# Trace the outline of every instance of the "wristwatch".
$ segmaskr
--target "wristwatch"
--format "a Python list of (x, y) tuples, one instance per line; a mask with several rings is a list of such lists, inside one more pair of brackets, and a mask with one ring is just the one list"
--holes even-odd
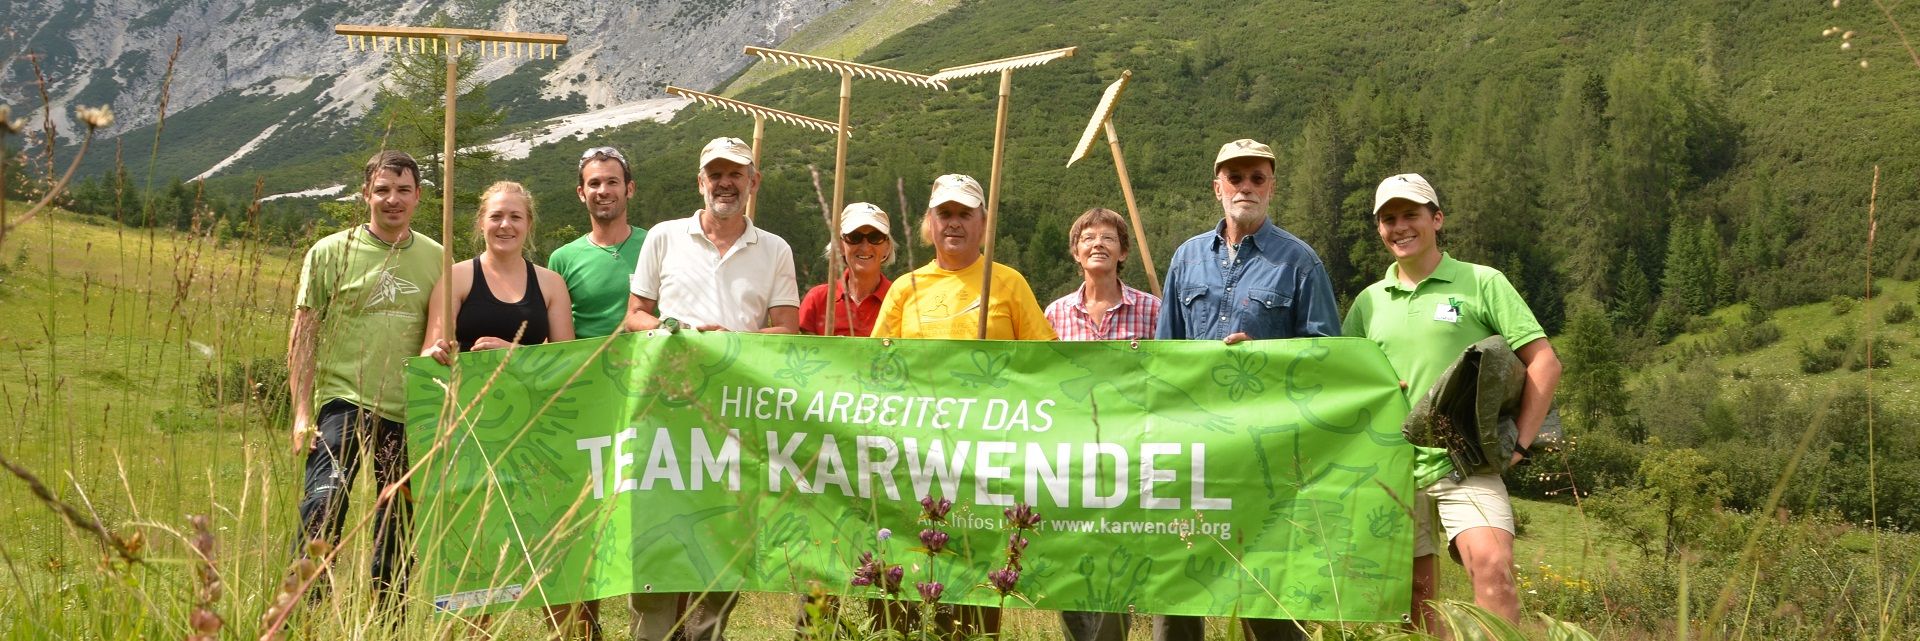
[(1523, 446), (1516, 444), (1515, 451), (1520, 455), (1520, 459), (1513, 464), (1516, 466), (1525, 466), (1531, 464), (1532, 450), (1527, 446)]
[(670, 333), (676, 333), (683, 327), (682, 323), (677, 318), (667, 317), (661, 319), (657, 328), (664, 329)]

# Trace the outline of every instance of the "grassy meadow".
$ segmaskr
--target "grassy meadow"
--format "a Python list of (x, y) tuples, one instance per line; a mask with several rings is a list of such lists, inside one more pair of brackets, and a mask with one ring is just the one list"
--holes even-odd
[[(252, 638), (288, 571), (302, 459), (288, 452), (283, 375), (278, 369), (298, 258), (293, 252), (199, 235), (126, 228), (100, 219), (56, 211), (18, 229), (4, 248), (0, 290), (0, 347), (15, 366), (0, 370), (0, 402), (11, 428), (2, 441), (6, 457), (35, 474), (57, 499), (81, 510), (133, 548), (140, 562), (129, 564), (89, 533), (66, 522), (16, 478), (0, 483), (0, 561), (7, 569), (0, 581), (0, 639), (185, 637), (200, 588), (188, 515), (207, 515), (222, 591), (210, 609), (224, 620), (223, 637)], [(1649, 581), (1649, 569), (1673, 564), (1637, 546), (1630, 535), (1565, 501), (1516, 500), (1522, 530), (1515, 556), (1524, 609), (1576, 622), (1601, 638), (1670, 638), (1681, 586)], [(1848, 616), (1873, 630), (1870, 594), (1893, 595), (1894, 614), (1907, 610), (1908, 589), (1871, 585), (1862, 560), (1878, 552), (1916, 560), (1914, 535), (1829, 522), (1798, 540), (1807, 550), (1823, 549), (1831, 575), (1811, 579), (1859, 593), (1846, 611), (1818, 613), (1786, 637), (1828, 638)], [(371, 616), (363, 575), (369, 552), (363, 535), (343, 545), (334, 597), (301, 607), (289, 630), (298, 638), (387, 636)], [(788, 595), (750, 594), (735, 616), (734, 639), (790, 639), (796, 599)], [(464, 623), (428, 615), (428, 605), (414, 602), (396, 636), (438, 639)], [(1699, 616), (1728, 577), (1739, 578), (1735, 563), (1694, 559)], [(1054, 613), (1022, 610), (1008, 613), (1008, 638), (1057, 638)], [(501, 638), (537, 638), (548, 629), (534, 615), (521, 611), (492, 621)], [(1470, 601), (1471, 591), (1458, 565), (1442, 563), (1442, 597)], [(1396, 633), (1377, 626), (1322, 630), (1330, 638), (1391, 638)], [(357, 483), (349, 526), (363, 517), (372, 498), (369, 478)], [(612, 638), (620, 638), (628, 615), (616, 599), (603, 618)], [(1833, 314), (1817, 305), (1780, 311), (1774, 318), (1789, 325), (1804, 315)], [(1744, 516), (1720, 514), (1728, 533), (1746, 532)], [(1550, 631), (1530, 616), (1522, 634), (1538, 638)], [(1719, 627), (1731, 637), (1749, 624), (1732, 619)], [(1887, 294), (1911, 294), (1912, 283), (1888, 283)], [(1145, 617), (1136, 617), (1132, 638), (1149, 636)], [(1221, 620), (1209, 628), (1219, 638), (1235, 638)], [(1775, 604), (1763, 616), (1781, 617), (1789, 604)], [(1689, 335), (1668, 348), (1679, 354), (1694, 338)], [(1649, 626), (1646, 606), (1664, 606)], [(1754, 364), (1756, 379), (1772, 372)]]

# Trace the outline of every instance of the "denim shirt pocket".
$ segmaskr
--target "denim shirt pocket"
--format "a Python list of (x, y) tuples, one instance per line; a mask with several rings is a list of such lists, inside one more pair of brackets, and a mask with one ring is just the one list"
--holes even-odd
[(1209, 289), (1206, 285), (1196, 284), (1184, 287), (1177, 294), (1177, 300), (1185, 316), (1189, 332), (1188, 338), (1199, 338), (1210, 334), (1207, 330), (1214, 326), (1217, 303), (1216, 298), (1210, 294)]
[(1293, 298), (1272, 289), (1260, 288), (1248, 288), (1238, 310), (1237, 327), (1234, 331), (1244, 332), (1255, 339), (1290, 338), (1293, 325)]

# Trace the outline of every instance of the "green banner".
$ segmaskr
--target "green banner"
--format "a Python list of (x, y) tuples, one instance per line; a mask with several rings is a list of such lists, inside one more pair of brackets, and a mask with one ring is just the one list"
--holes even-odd
[[(1076, 610), (1359, 621), (1398, 621), (1408, 609), (1412, 545), (1410, 449), (1399, 429), (1408, 408), (1384, 354), (1366, 339), (1261, 340), (1229, 346), (1213, 341), (1073, 342), (886, 340), (685, 332), (673, 335), (639, 335), (462, 354), (454, 399), (447, 399), (449, 370), (421, 357), (408, 363), (410, 449), (424, 465), (413, 481), (420, 592), (445, 610), (485, 611), (647, 592), (758, 591), (884, 596), (883, 585), (855, 585), (864, 552), (903, 569), (901, 599), (920, 601), (916, 583), (940, 582), (942, 602)], [(1017, 504), (1027, 504), (1042, 520), (1028, 531), (1012, 594), (1002, 596), (988, 575), (1007, 566), (1010, 529), (1004, 513)], [(922, 497), (952, 500), (944, 524), (923, 521)], [(948, 537), (939, 555), (927, 555), (920, 534), (932, 528)], [(453, 428), (435, 429), (450, 407)]]

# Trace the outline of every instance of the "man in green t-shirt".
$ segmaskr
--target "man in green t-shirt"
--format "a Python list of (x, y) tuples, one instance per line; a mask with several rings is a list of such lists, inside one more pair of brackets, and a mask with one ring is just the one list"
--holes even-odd
[(627, 203), (634, 191), (629, 165), (623, 155), (613, 147), (595, 147), (586, 151), (580, 159), (577, 195), (590, 214), (591, 230), (579, 238), (553, 251), (549, 258), (548, 267), (562, 276), (571, 297), (576, 338), (605, 337), (618, 329), (627, 311), (629, 282), (647, 231), (628, 222)]
[[(1534, 314), (1504, 275), (1494, 268), (1454, 260), (1438, 248), (1438, 234), (1445, 220), (1432, 187), (1418, 174), (1400, 174), (1384, 180), (1376, 191), (1374, 217), (1378, 234), (1395, 260), (1382, 280), (1365, 288), (1356, 298), (1343, 324), (1344, 335), (1366, 337), (1379, 344), (1403, 381), (1409, 400), (1421, 399), (1468, 346), (1492, 335), (1502, 335), (1526, 366), (1527, 378), (1517, 419), (1519, 448), (1512, 463), (1523, 464), (1545, 417), (1560, 376), (1561, 366)], [(1435, 562), (1432, 541), (1432, 514), (1437, 511), (1455, 557), (1467, 570), (1477, 604), (1515, 623), (1520, 611), (1512, 570), (1513, 516), (1504, 482), (1497, 474), (1459, 475), (1441, 479), (1415, 495), (1416, 545), (1412, 601), (1426, 630), (1440, 630), (1438, 615), (1427, 603), (1434, 595)], [(1419, 459), (1446, 461), (1445, 451), (1422, 450)]]
[[(418, 166), (412, 157), (399, 151), (383, 151), (367, 161), (361, 195), (369, 210), (369, 222), (322, 238), (306, 254), (299, 279), (289, 346), (289, 378), (293, 408), (293, 450), (306, 456), (300, 542), (318, 539), (337, 545), (345, 516), (348, 495), (363, 453), (372, 455), (375, 479), (383, 489), (401, 480), (408, 464), (405, 428), (404, 359), (418, 354), (423, 339), (428, 298), (440, 273), (443, 248), (435, 241), (409, 229), (419, 199)], [(398, 492), (376, 503), (375, 554), (371, 569), (375, 591), (383, 605), (395, 605), (406, 581), (409, 556), (406, 535), (411, 525), (410, 497), (403, 483)]]

